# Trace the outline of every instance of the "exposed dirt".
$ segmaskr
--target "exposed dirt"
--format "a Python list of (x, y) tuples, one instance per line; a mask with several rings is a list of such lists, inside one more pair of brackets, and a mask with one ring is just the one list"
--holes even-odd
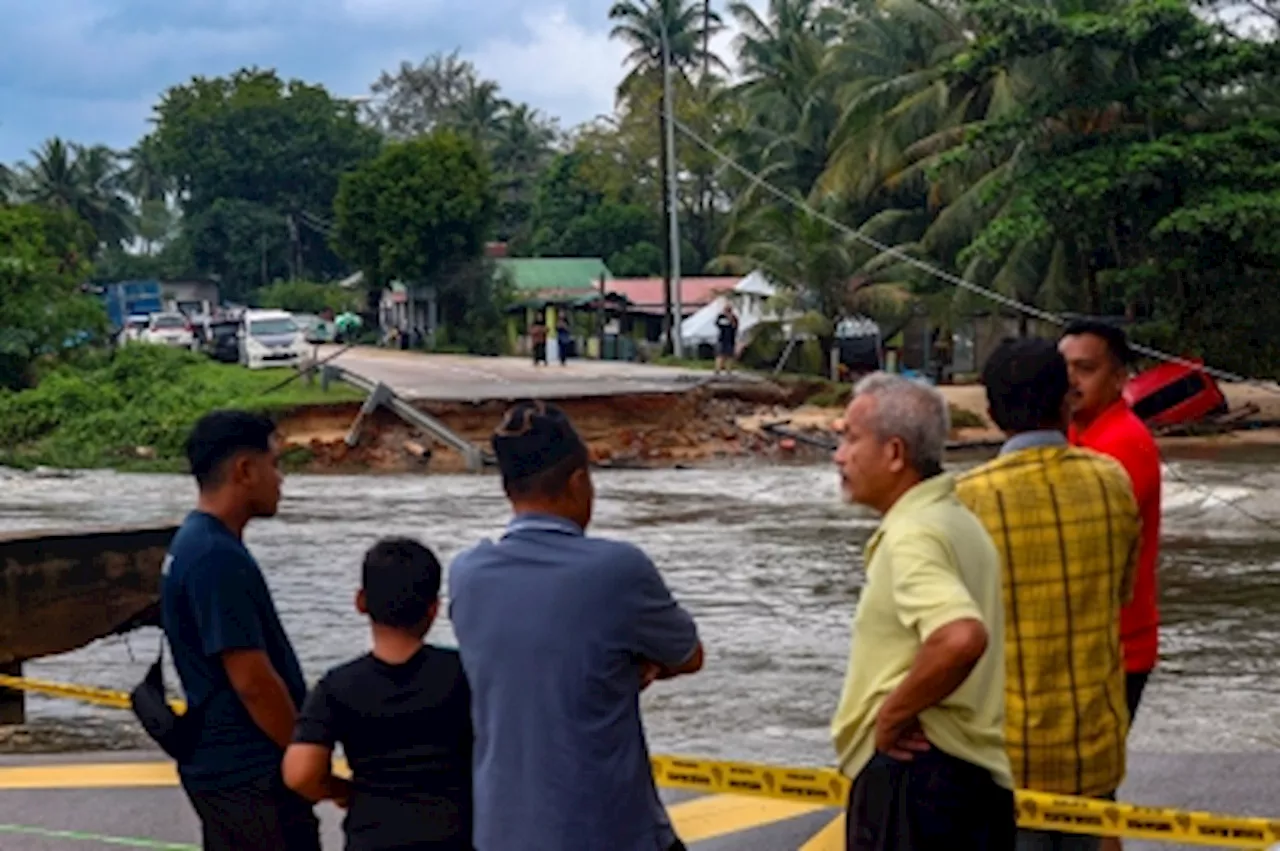
[[(680, 394), (652, 394), (558, 400), (557, 404), (565, 410), (588, 445), (594, 462), (605, 467), (661, 467), (752, 457), (782, 460), (824, 455), (826, 451), (793, 441), (781, 441), (759, 430), (759, 419), (786, 419), (773, 416), (774, 407), (740, 399), (720, 398), (711, 390), (703, 390)], [(298, 408), (280, 419), (280, 430), (291, 448), (306, 450), (292, 459), (295, 467), (311, 472), (456, 472), (465, 469), (462, 457), (380, 407), (364, 424), (357, 445), (349, 448), (344, 440), (358, 413), (358, 404)], [(423, 403), (418, 406), (479, 447), (488, 448), (490, 436), (507, 408), (505, 402), (473, 403)]]
[[(786, 427), (803, 435), (826, 436), (842, 409), (803, 405), (803, 400), (813, 389), (796, 384), (785, 387), (764, 383), (754, 385), (712, 386), (682, 394), (656, 394), (570, 399), (558, 401), (589, 445), (594, 463), (616, 467), (663, 467), (746, 458), (769, 460), (810, 460), (828, 457), (828, 451), (800, 440), (781, 438), (765, 431), (766, 424), (786, 422)], [(358, 403), (303, 407), (284, 416), (279, 423), (289, 445), (304, 450), (294, 460), (295, 467), (311, 472), (456, 472), (465, 469), (462, 457), (380, 407), (365, 423), (356, 446), (348, 447), (344, 441), (359, 411)], [(507, 406), (504, 402), (470, 403), (420, 403), (421, 408), (473, 443), (487, 450), (491, 434)], [(982, 418), (987, 427), (956, 429), (951, 436), (954, 441), (980, 443), (997, 441), (1002, 437), (987, 418), (985, 392), (981, 386), (948, 386), (941, 388), (951, 406)], [(1236, 443), (1280, 445), (1280, 429), (1260, 429), (1215, 436), (1160, 438), (1162, 446), (1219, 446)], [(1280, 420), (1280, 394), (1249, 386), (1228, 385), (1223, 388), (1233, 410), (1252, 402), (1260, 408), (1259, 419)]]

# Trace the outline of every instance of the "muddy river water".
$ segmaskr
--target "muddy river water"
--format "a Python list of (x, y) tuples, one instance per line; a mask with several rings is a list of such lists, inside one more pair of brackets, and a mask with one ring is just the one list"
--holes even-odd
[[(700, 624), (709, 659), (703, 674), (652, 687), (643, 701), (653, 751), (797, 764), (829, 763), (827, 723), (841, 684), (852, 612), (862, 580), (860, 550), (875, 522), (868, 514), (840, 505), (834, 474), (828, 466), (749, 467), (731, 469), (599, 473), (596, 533), (627, 538), (647, 550)], [(1139, 752), (1280, 751), (1280, 451), (1252, 450), (1170, 459), (1165, 491), (1162, 658), (1130, 743)], [(261, 562), (309, 679), (366, 648), (366, 627), (351, 605), (362, 550), (382, 534), (418, 535), (445, 560), (478, 539), (500, 533), (508, 512), (494, 477), (292, 477), (287, 481), (281, 515), (252, 526), (247, 540)], [(193, 488), (186, 477), (85, 473), (69, 479), (0, 472), (0, 530), (145, 523), (180, 518), (192, 502)], [(140, 678), (156, 650), (156, 633), (148, 630), (26, 666), (28, 676), (126, 689)], [(82, 745), (109, 747), (137, 738), (127, 714), (32, 697), (27, 706), (37, 728), (65, 732)], [(452, 643), (448, 621), (436, 626), (430, 640)]]

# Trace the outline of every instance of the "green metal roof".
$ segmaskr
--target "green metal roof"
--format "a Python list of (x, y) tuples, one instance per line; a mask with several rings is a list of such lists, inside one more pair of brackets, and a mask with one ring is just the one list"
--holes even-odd
[(523, 293), (531, 293), (547, 291), (565, 291), (598, 290), (601, 278), (612, 280), (613, 276), (601, 258), (503, 258), (496, 261), (498, 268), (509, 273), (517, 291)]

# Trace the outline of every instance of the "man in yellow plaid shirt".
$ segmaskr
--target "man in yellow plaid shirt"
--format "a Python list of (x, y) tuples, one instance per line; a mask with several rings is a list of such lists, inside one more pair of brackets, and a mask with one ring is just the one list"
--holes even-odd
[[(1125, 744), (1129, 722), (1119, 630), (1119, 610), (1131, 595), (1140, 538), (1140, 518), (1128, 476), (1115, 460), (1066, 443), (1068, 378), (1066, 363), (1053, 342), (1037, 339), (1006, 340), (990, 358), (982, 373), (992, 419), (1009, 437), (997, 459), (958, 478), (957, 495), (985, 525), (1001, 555), (1006, 625), (1006, 745), (1016, 786), (1030, 791), (1112, 798), (1125, 776)], [(1020, 830), (1018, 851), (1090, 851), (1101, 847), (1101, 838)]]

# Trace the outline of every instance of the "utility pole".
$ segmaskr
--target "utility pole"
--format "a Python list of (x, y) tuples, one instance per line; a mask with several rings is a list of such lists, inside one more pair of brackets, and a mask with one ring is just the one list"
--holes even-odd
[(671, 82), (672, 65), (666, 17), (664, 13), (662, 28), (662, 61), (665, 122), (665, 160), (667, 164), (669, 220), (669, 246), (673, 316), (669, 317), (674, 355), (678, 358), (683, 358), (683, 345), (681, 332), (682, 316), (680, 239), (678, 215), (678, 182), (676, 170), (674, 124), (674, 100)]

